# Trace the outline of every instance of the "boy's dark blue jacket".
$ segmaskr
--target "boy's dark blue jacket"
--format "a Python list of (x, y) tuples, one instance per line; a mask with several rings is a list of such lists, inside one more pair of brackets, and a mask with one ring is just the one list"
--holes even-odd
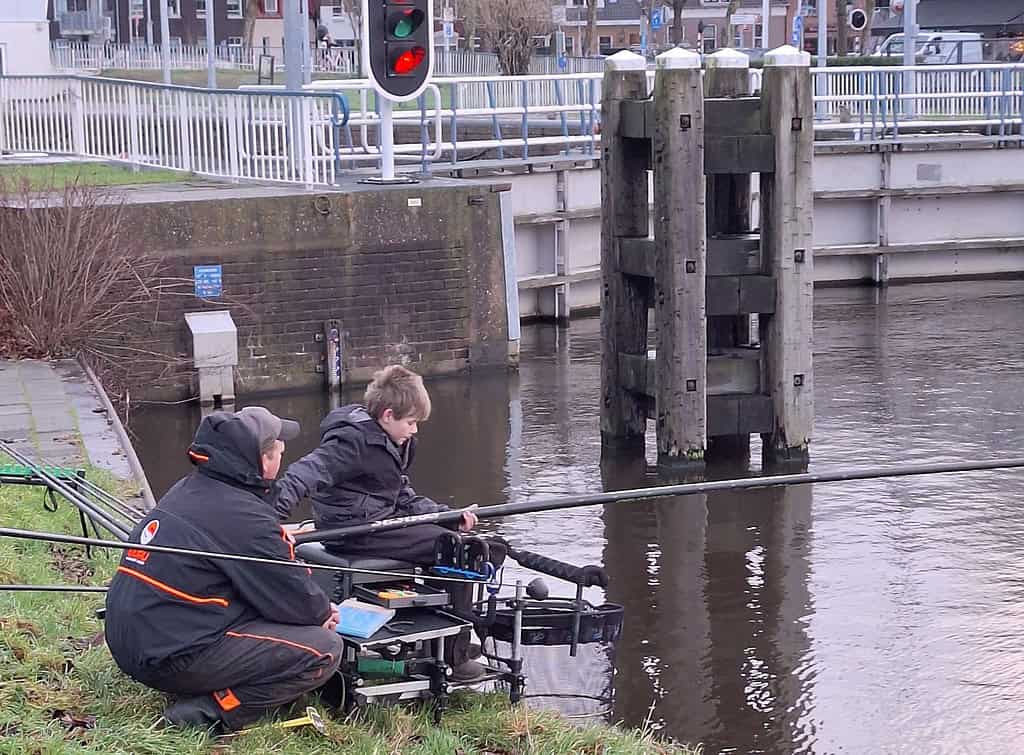
[[(328, 618), (331, 605), (306, 568), (268, 565), (135, 550), (125, 551), (107, 594), (105, 628), (107, 644), (119, 666), (130, 675), (140, 670), (157, 670), (193, 654), (222, 637), (233, 626), (256, 619), (286, 624), (320, 625)], [(217, 412), (205, 417), (188, 452), (198, 470), (174, 485), (132, 533), (130, 542), (285, 560), (294, 559), (294, 550), (266, 496), (270, 481), (262, 479), (258, 441), (241, 420), (229, 413)]]
[(327, 529), (408, 515), (447, 511), (448, 507), (416, 494), (406, 475), (415, 454), (415, 438), (411, 438), (401, 447), (397, 446), (364, 407), (354, 404), (332, 410), (321, 423), (321, 443), (317, 449), (289, 466), (285, 474), (275, 484), (271, 497), (280, 517), (285, 519), (297, 503), (307, 494), (312, 498), (317, 529)]

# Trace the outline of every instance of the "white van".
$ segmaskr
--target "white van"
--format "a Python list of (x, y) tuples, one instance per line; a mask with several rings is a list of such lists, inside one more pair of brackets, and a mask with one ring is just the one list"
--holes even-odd
[[(926, 65), (961, 64), (974, 64), (983, 62), (983, 46), (981, 34), (972, 32), (938, 32), (922, 31), (917, 34), (916, 49), (916, 57)], [(904, 33), (897, 33), (891, 35), (881, 43), (875, 53), (876, 56), (889, 56), (902, 57), (904, 46)]]

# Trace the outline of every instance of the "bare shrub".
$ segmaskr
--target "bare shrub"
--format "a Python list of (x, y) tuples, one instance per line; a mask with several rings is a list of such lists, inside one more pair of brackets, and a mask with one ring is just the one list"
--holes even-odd
[(140, 231), (127, 225), (124, 215), (124, 198), (109, 189), (72, 183), (34, 191), (26, 180), (19, 184), (0, 181), (0, 326), (0, 356), (42, 358), (83, 357), (95, 367), (116, 394), (135, 375), (161, 373), (176, 367), (178, 357), (133, 346), (130, 336), (144, 317), (159, 317), (159, 297), (187, 291), (192, 281), (163, 277), (161, 258), (138, 251), (136, 239)]

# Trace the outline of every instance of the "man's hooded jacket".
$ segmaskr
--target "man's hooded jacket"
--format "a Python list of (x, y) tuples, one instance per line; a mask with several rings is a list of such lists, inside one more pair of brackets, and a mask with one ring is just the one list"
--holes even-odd
[[(124, 553), (106, 597), (106, 640), (113, 656), (124, 672), (171, 668), (222, 637), (233, 626), (256, 619), (286, 624), (320, 625), (330, 616), (330, 601), (313, 581), (308, 568), (259, 564), (131, 549)], [(259, 441), (238, 416), (217, 411), (203, 419), (188, 454), (198, 469), (174, 485), (132, 533), (130, 542), (294, 561), (294, 549), (266, 496), (270, 483), (262, 478)]]

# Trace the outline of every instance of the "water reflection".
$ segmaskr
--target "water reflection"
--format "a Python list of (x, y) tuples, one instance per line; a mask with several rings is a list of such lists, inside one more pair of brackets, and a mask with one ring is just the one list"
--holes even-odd
[[(669, 735), (716, 752), (1015, 752), (1024, 733), (1019, 704), (1024, 697), (1024, 558), (1024, 473), (1005, 471), (714, 494), (515, 517), (486, 525), (529, 549), (576, 563), (603, 562), (612, 576), (607, 598), (627, 606), (624, 635), (614, 654), (587, 645), (576, 663), (563, 651), (531, 653), (529, 692), (579, 690), (599, 697), (614, 688), (613, 718), (640, 726), (648, 716)], [(1024, 281), (993, 281), (870, 289), (816, 290), (814, 345), (816, 421), (811, 468), (1017, 455), (1024, 446)], [(597, 320), (580, 320), (567, 329), (536, 325), (523, 328), (522, 361), (518, 374), (478, 374), (428, 382), (436, 409), (424, 426), (412, 481), (419, 491), (451, 504), (487, 503), (653, 485), (654, 433), (649, 433), (647, 458), (602, 459), (598, 432), (600, 339)], [(149, 407), (135, 418), (139, 453), (157, 495), (189, 468), (183, 452), (200, 417), (197, 408)], [(322, 394), (260, 398), (272, 410), (301, 419), (304, 434), (287, 449), (291, 459), (315, 445), (317, 424), (329, 407)], [(726, 465), (707, 470), (713, 478), (748, 472)], [(760, 461), (759, 440), (754, 439), (749, 460), (755, 474)], [(606, 597), (592, 589), (587, 599), (599, 603)]]

